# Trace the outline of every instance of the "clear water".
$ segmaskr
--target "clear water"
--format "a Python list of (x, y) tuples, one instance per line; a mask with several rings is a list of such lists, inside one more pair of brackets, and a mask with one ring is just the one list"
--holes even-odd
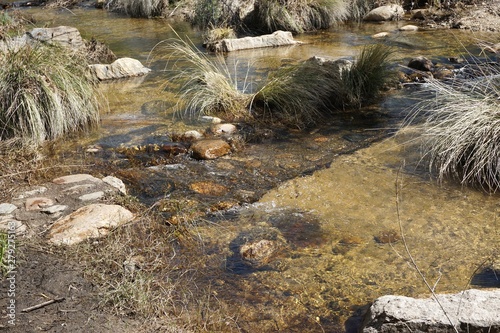
[[(499, 220), (499, 197), (451, 184), (437, 184), (419, 162), (418, 146), (406, 144), (413, 136), (402, 134), (351, 154), (334, 157), (349, 150), (349, 144), (378, 133), (377, 128), (396, 128), (413, 102), (413, 91), (401, 91), (386, 98), (373, 108), (384, 117), (367, 118), (360, 122), (344, 118), (336, 120), (326, 128), (291, 142), (253, 145), (223, 161), (236, 165), (241, 161), (269, 161), (269, 177), (308, 164), (313, 165), (317, 159), (328, 159), (328, 168), (289, 180), (266, 192), (258, 202), (242, 209), (214, 216), (211, 223), (200, 223), (195, 229), (205, 245), (205, 266), (198, 268), (206, 278), (199, 281), (199, 287), (216, 291), (218, 303), (227, 305), (225, 316), (231, 318), (226, 331), (259, 331), (315, 332), (354, 331), (359, 323), (358, 316), (374, 298), (391, 293), (412, 296), (428, 295), (429, 291), (411, 264), (401, 236), (401, 227), (412, 256), (430, 285), (438, 292), (455, 292), (469, 287), (498, 286), (498, 281), (490, 269), (495, 261), (498, 268)], [(160, 100), (172, 106), (176, 103), (175, 93), (161, 89), (167, 77), (163, 71), (168, 55), (153, 61), (150, 52), (158, 42), (177, 36), (188, 38), (201, 49), (200, 33), (185, 23), (125, 18), (105, 11), (80, 9), (55, 11), (35, 9), (31, 12), (42, 23), (76, 26), (85, 38), (93, 37), (107, 44), (119, 56), (135, 57), (155, 71), (143, 78), (102, 84), (102, 88), (109, 100), (109, 112), (103, 115), (101, 127), (91, 137), (79, 139), (76, 145), (99, 144), (106, 147), (138, 144), (161, 138), (163, 132), (186, 130), (197, 124), (172, 121), (173, 107), (161, 113), (144, 113), (144, 103)], [(353, 57), (366, 45), (375, 42), (370, 35), (383, 31), (391, 31), (390, 37), (381, 41), (395, 48), (394, 63), (404, 66), (410, 58), (419, 55), (442, 59), (469, 51), (477, 53), (476, 40), (499, 38), (498, 34), (474, 34), (462, 31), (439, 30), (402, 33), (396, 31), (404, 22), (344, 26), (321, 32), (296, 36), (304, 45), (299, 46), (235, 52), (226, 56), (227, 63), (237, 77), (244, 77), (250, 65), (251, 80), (257, 85), (267, 73), (285, 63), (307, 59), (312, 56)], [(278, 232), (283, 238), (279, 250), (264, 263), (253, 265), (243, 260), (237, 253), (247, 237), (275, 237)], [(392, 243), (381, 242), (385, 235), (397, 235)], [(218, 162), (207, 164), (207, 170), (214, 170)]]

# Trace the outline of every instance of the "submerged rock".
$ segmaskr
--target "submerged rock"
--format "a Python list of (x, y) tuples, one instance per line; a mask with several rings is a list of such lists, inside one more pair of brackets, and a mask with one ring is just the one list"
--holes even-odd
[(500, 332), (500, 290), (489, 291), (472, 289), (455, 294), (443, 294), (437, 295), (439, 303), (433, 298), (419, 299), (401, 296), (384, 296), (377, 299), (370, 308), (365, 317), (362, 329), (362, 333), (403, 332), (454, 332), (455, 328), (459, 332)]
[(209, 139), (205, 140), (200, 140), (194, 143), (191, 147), (192, 156), (197, 159), (215, 159), (219, 157), (223, 156), (227, 154), (231, 151), (231, 147), (226, 141), (219, 139)]
[(409, 60), (408, 67), (414, 69), (421, 71), (430, 71), (432, 70), (434, 66), (432, 62), (432, 61), (425, 57), (421, 56)]

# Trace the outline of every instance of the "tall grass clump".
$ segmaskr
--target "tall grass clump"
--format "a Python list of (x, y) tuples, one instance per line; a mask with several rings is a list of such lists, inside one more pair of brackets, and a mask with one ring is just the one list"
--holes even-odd
[(341, 71), (341, 82), (340, 89), (332, 96), (335, 107), (360, 107), (370, 101), (378, 95), (384, 86), (390, 81), (392, 77), (388, 62), (393, 51), (392, 49), (382, 44), (375, 44), (364, 48), (352, 66), (347, 70)]
[(179, 59), (170, 69), (177, 73), (169, 83), (178, 82), (180, 89), (180, 101), (177, 106), (181, 115), (193, 118), (205, 115), (217, 115), (233, 121), (235, 120), (272, 123), (301, 128), (317, 123), (336, 110), (350, 108), (357, 108), (367, 103), (378, 94), (389, 76), (387, 61), (391, 51), (382, 45), (369, 46), (362, 51), (358, 61), (351, 66), (343, 66), (344, 62), (308, 60), (297, 64), (282, 67), (270, 74), (261, 86), (254, 91), (248, 91), (248, 77), (243, 79), (243, 88), (237, 77), (232, 76), (222, 56), (211, 58), (187, 43), (175, 41), (168, 44), (169, 52), (175, 59)]
[(500, 71), (490, 68), (489, 74), (479, 78), (458, 79), (450, 83), (429, 79), (424, 85), (424, 91), (434, 93), (434, 98), (422, 101), (412, 114), (413, 118), (423, 115), (424, 121), (422, 126), (423, 152), (429, 159), (429, 166), (431, 170), (436, 170), (440, 181), (448, 177), (457, 179), (464, 185), (478, 185), (487, 191), (494, 192), (500, 188)]
[(90, 75), (87, 64), (84, 58), (70, 50), (60, 47), (37, 44), (32, 46), (28, 45), (21, 47), (7, 47), (0, 55), (0, 140), (15, 139), (40, 145), (44, 140), (55, 139), (72, 132), (85, 130), (97, 124), (99, 119), (99, 107), (96, 82)]
[(200, 117), (206, 115), (221, 115), (229, 119), (241, 119), (247, 116), (246, 108), (252, 96), (238, 89), (238, 83), (235, 77), (231, 75), (222, 55), (219, 55), (215, 58), (211, 59), (200, 51), (193, 45), (183, 41), (174, 41), (168, 43), (166, 47), (168, 53), (175, 59), (182, 59), (182, 62), (175, 62), (170, 70), (176, 73), (171, 80), (180, 83), (180, 101), (177, 106), (178, 114), (189, 117), (194, 118)]
[(122, 12), (131, 17), (140, 18), (147, 18), (163, 16), (165, 12), (169, 5), (169, 0), (111, 0), (107, 2), (106, 7), (113, 11)]
[(321, 29), (326, 29), (347, 19), (349, 15), (350, 5), (349, 1), (343, 0), (257, 0), (255, 4), (256, 11), (256, 15), (260, 24), (267, 30), (271, 32), (278, 30), (284, 30), (299, 33)]

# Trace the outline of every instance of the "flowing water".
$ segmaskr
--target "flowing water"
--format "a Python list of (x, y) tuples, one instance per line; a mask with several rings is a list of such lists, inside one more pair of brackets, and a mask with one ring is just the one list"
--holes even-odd
[[(210, 289), (217, 304), (226, 304), (227, 331), (259, 331), (313, 332), (354, 331), (359, 323), (358, 317), (376, 297), (392, 293), (411, 296), (428, 295), (428, 290), (410, 262), (406, 246), (430, 285), (438, 292), (455, 292), (468, 287), (499, 287), (494, 268), (498, 271), (499, 217), (499, 196), (446, 183), (438, 184), (430, 178), (418, 155), (418, 145), (412, 144), (413, 133), (392, 135), (414, 102), (415, 90), (404, 89), (391, 93), (377, 104), (358, 113), (342, 114), (311, 132), (293, 131), (262, 136), (262, 141), (248, 143), (228, 157), (214, 161), (199, 162), (182, 155), (169, 159), (167, 167), (147, 156), (139, 158), (136, 164), (122, 158), (122, 175), (138, 197), (150, 204), (167, 194), (170, 199), (193, 199), (212, 207), (223, 202), (236, 202), (244, 207), (209, 215), (205, 222), (192, 227), (203, 241), (205, 262), (200, 287)], [(100, 84), (109, 101), (109, 111), (103, 115), (101, 127), (90, 136), (71, 143), (67, 150), (82, 146), (98, 145), (106, 149), (151, 143), (169, 143), (173, 133), (208, 126), (195, 121), (174, 121), (172, 115), (176, 99), (174, 92), (162, 90), (168, 77), (164, 71), (169, 55), (150, 51), (160, 42), (176, 36), (187, 37), (201, 49), (200, 33), (185, 23), (172, 21), (132, 19), (98, 10), (58, 10), (32, 9), (31, 13), (40, 21), (52, 25), (68, 25), (77, 27), (85, 38), (93, 37), (106, 44), (120, 57), (134, 57), (152, 68), (152, 73), (143, 78)], [(267, 73), (285, 63), (304, 60), (312, 56), (353, 57), (367, 44), (375, 42), (370, 36), (381, 31), (391, 31), (390, 37), (381, 41), (395, 48), (394, 63), (405, 65), (409, 58), (420, 55), (439, 60), (465, 53), (465, 47), (473, 53), (479, 51), (473, 44), (479, 39), (493, 40), (500, 35), (481, 35), (460, 31), (438, 30), (401, 33), (396, 30), (403, 22), (351, 25), (316, 33), (295, 36), (306, 44), (300, 46), (244, 51), (228, 54), (225, 58), (234, 75), (243, 79), (250, 65), (249, 80), (257, 85)], [(204, 195), (188, 190), (191, 183), (207, 180), (225, 186), (226, 192), (215, 195)], [(245, 244), (270, 248), (261, 255), (244, 252)]]

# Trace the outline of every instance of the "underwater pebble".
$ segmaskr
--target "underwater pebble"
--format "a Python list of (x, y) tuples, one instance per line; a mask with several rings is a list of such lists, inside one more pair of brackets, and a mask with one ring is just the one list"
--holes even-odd
[(207, 116), (203, 116), (199, 119), (204, 122), (208, 122), (214, 124), (218, 124), (222, 122), (222, 119), (221, 119), (217, 117)]

